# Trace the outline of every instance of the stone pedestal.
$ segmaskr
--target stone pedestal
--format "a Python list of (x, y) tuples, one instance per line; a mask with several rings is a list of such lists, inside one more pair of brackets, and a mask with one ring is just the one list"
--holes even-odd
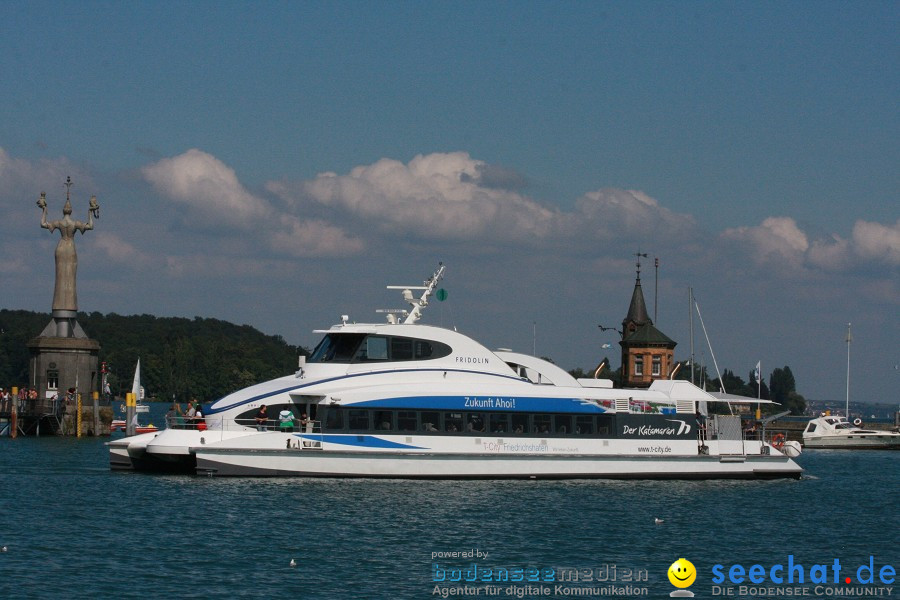
[[(51, 424), (64, 419), (65, 415), (75, 415), (76, 407), (74, 399), (65, 405), (66, 391), (74, 387), (81, 396), (84, 406), (91, 406), (93, 392), (98, 389), (99, 383), (98, 357), (100, 346), (98, 341), (85, 337), (62, 337), (41, 335), (29, 341), (28, 346), (31, 356), (29, 370), (29, 385), (37, 389), (38, 396), (37, 401), (27, 406), (28, 417), (39, 420), (43, 419)], [(74, 429), (70, 427), (66, 429), (74, 434)]]

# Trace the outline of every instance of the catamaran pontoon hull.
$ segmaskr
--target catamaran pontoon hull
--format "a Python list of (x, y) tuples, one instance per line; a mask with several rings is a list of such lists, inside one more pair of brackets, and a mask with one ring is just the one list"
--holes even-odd
[(720, 479), (724, 478), (747, 479), (799, 478), (803, 470), (786, 456), (748, 456), (736, 457), (714, 456), (678, 457), (644, 456), (521, 456), (406, 454), (402, 455), (368, 454), (364, 456), (348, 452), (291, 452), (275, 450), (249, 450), (241, 451), (208, 449), (197, 452), (197, 473), (221, 476), (260, 476), (442, 479)]

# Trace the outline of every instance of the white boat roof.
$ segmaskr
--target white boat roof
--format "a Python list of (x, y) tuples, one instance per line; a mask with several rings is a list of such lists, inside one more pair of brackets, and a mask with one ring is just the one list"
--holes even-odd
[(760, 399), (737, 395), (719, 392), (707, 392), (718, 401), (727, 402), (733, 404), (765, 404), (780, 405), (780, 404), (770, 400)]

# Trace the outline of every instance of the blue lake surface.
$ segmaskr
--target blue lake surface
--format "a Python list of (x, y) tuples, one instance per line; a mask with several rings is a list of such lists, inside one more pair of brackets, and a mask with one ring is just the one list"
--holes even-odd
[[(690, 589), (699, 597), (785, 597), (762, 593), (744, 596), (714, 594), (712, 567), (717, 564), (764, 565), (787, 564), (789, 555), (806, 570), (840, 560), (842, 580), (872, 558), (876, 573), (886, 564), (900, 571), (897, 547), (900, 453), (884, 451), (807, 451), (797, 460), (807, 471), (800, 481), (462, 481), (234, 479), (109, 472), (106, 438), (0, 438), (0, 543), (9, 549), (0, 555), (0, 598), (437, 598), (436, 585), (462, 592), (465, 582), (434, 582), (436, 576), (486, 569), (587, 569), (646, 570), (648, 580), (629, 584), (620, 580), (595, 585), (636, 586), (640, 597), (665, 598), (674, 590), (666, 574), (673, 561), (684, 556), (696, 566), (697, 580)], [(558, 593), (524, 595), (524, 583), (501, 583), (496, 597), (572, 597)], [(470, 551), (488, 552), (487, 558), (437, 557), (433, 553)], [(490, 591), (483, 582), (467, 584), (483, 598)], [(900, 590), (882, 590), (880, 597), (900, 597)]]

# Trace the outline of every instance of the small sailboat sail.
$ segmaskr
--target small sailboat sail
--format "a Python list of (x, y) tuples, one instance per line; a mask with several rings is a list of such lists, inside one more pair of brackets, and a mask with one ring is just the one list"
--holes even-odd
[(142, 402), (143, 398), (141, 392), (142, 392), (140, 368), (140, 358), (138, 358), (136, 365), (131, 392), (134, 396), (136, 403), (135, 411), (138, 413), (148, 413), (150, 406)]

